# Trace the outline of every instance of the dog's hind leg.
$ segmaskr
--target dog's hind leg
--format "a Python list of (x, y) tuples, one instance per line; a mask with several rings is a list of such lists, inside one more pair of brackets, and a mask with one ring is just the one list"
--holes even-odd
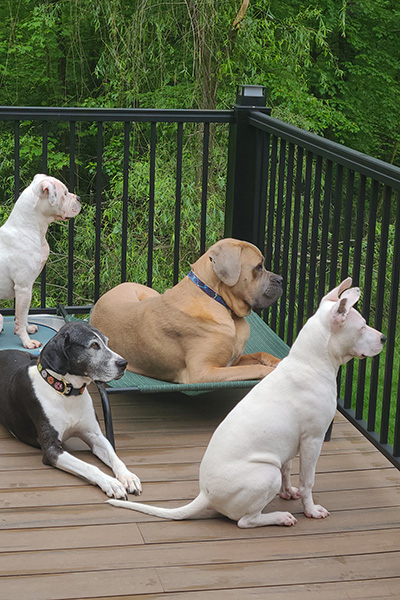
[(3, 330), (3, 324), (4, 320), (2, 315), (0, 313), (0, 334)]
[[(282, 512), (262, 513), (261, 510), (271, 502), (276, 496), (281, 488), (282, 480), (282, 476), (280, 470), (276, 467), (272, 465), (267, 465), (259, 473), (259, 477), (262, 473), (263, 494), (260, 495), (259, 500), (251, 503), (252, 508), (255, 509), (258, 503), (259, 508), (242, 516), (237, 523), (238, 527), (243, 528), (249, 528), (272, 525), (282, 525), (289, 526), (294, 525), (297, 521), (295, 517), (289, 512)], [(261, 477), (258, 482), (261, 483)]]
[(291, 461), (286, 462), (281, 469), (282, 473), (282, 483), (281, 488), (279, 493), (280, 497), (287, 500), (294, 499), (298, 499), (301, 497), (298, 488), (292, 486), (291, 481)]

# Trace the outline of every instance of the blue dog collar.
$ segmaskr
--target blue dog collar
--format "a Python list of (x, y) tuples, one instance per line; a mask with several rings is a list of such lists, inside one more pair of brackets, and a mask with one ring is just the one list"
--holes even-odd
[(198, 287), (203, 291), (210, 297), (218, 302), (223, 306), (229, 310), (231, 310), (227, 304), (222, 297), (213, 290), (206, 284), (198, 278), (192, 270), (188, 274), (188, 278)]

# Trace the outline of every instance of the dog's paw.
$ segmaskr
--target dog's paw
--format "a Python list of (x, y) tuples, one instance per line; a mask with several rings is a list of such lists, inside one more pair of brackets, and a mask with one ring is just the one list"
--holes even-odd
[(282, 488), (279, 493), (280, 497), (286, 500), (295, 499), (295, 500), (300, 499), (301, 496), (297, 487), (289, 487), (287, 488)]
[(29, 349), (34, 349), (38, 348), (42, 346), (42, 344), (40, 341), (32, 339), (28, 339), (28, 340), (23, 342), (23, 344), (24, 348)]
[(99, 485), (103, 492), (105, 492), (108, 497), (117, 499), (128, 500), (127, 492), (125, 488), (122, 483), (115, 478), (106, 476), (99, 484)]
[(142, 488), (140, 480), (134, 473), (128, 471), (122, 475), (118, 475), (119, 480), (127, 491), (132, 494), (136, 495), (140, 495), (142, 491)]
[(37, 332), (38, 330), (38, 326), (33, 324), (28, 324), (26, 328), (28, 334), (33, 334)]
[(275, 368), (281, 361), (282, 360), (270, 354), (265, 352), (261, 352), (260, 354), (261, 358), (260, 362), (264, 365), (273, 368)]
[(330, 514), (325, 508), (320, 505), (314, 505), (312, 509), (308, 511), (304, 510), (304, 513), (307, 517), (316, 519), (320, 519), (328, 517)]
[(287, 527), (292, 526), (296, 524), (297, 520), (291, 513), (287, 512), (280, 512), (278, 513), (277, 514), (277, 520), (276, 524), (278, 525), (289, 526)]

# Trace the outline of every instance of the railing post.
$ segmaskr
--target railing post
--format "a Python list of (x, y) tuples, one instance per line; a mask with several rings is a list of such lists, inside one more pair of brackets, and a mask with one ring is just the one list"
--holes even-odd
[(225, 237), (232, 237), (254, 243), (263, 251), (265, 242), (266, 187), (268, 167), (267, 142), (268, 135), (249, 125), (248, 120), (251, 111), (256, 110), (270, 115), (271, 110), (266, 105), (265, 88), (261, 86), (239, 86), (234, 108), (235, 121), (230, 125), (226, 205), (225, 216)]

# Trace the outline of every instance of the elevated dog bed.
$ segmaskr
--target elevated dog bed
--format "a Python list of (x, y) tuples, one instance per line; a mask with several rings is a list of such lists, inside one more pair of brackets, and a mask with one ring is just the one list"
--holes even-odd
[[(111, 382), (107, 385), (115, 390), (132, 391), (143, 393), (176, 392), (182, 392), (188, 394), (201, 393), (218, 389), (235, 388), (247, 388), (255, 385), (260, 380), (247, 380), (231, 382), (217, 382), (185, 384), (173, 383), (155, 379), (134, 373), (130, 371), (126, 371), (124, 376), (120, 379)], [(247, 319), (250, 325), (251, 334), (246, 346), (244, 354), (254, 353), (263, 351), (269, 353), (278, 358), (284, 358), (288, 353), (290, 347), (255, 313), (253, 311)], [(112, 393), (110, 389), (108, 393)]]
[[(121, 379), (112, 381), (105, 385), (101, 383), (98, 387), (102, 401), (105, 420), (106, 436), (114, 446), (114, 438), (111, 414), (108, 395), (115, 393), (137, 392), (142, 393), (181, 392), (189, 395), (225, 389), (253, 387), (260, 380), (248, 380), (229, 382), (216, 382), (183, 384), (173, 383), (139, 375), (127, 370)], [(250, 325), (251, 331), (245, 350), (245, 354), (263, 351), (271, 354), (278, 358), (283, 358), (289, 353), (289, 346), (253, 311), (247, 319)], [(66, 317), (69, 321), (71, 316)]]
[[(54, 335), (64, 322), (61, 317), (55, 317), (48, 315), (50, 316), (38, 316), (37, 318), (33, 316), (29, 318), (29, 324), (36, 324), (39, 328), (37, 332), (32, 335), (33, 339), (40, 341), (43, 347)], [(26, 351), (34, 355), (39, 355), (41, 348), (31, 349), (27, 350), (23, 346), (19, 336), (14, 334), (14, 317), (10, 316), (4, 317), (3, 331), (0, 335), (0, 350), (5, 350), (9, 349)]]

